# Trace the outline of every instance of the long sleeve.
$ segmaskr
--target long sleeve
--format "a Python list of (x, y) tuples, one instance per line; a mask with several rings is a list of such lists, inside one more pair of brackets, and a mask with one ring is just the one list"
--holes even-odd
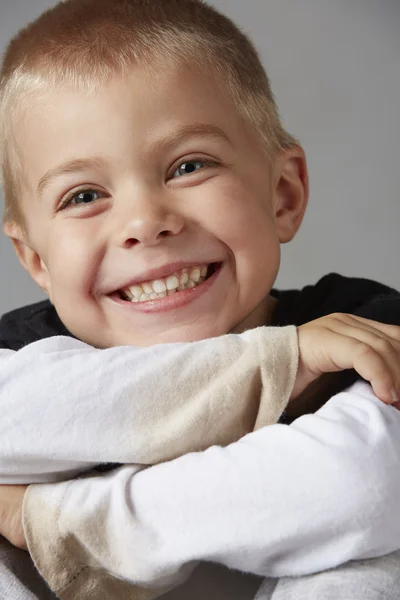
[(176, 457), (187, 452), (204, 449), (214, 444), (226, 445), (253, 430), (277, 421), (285, 408), (292, 390), (297, 370), (298, 352), (296, 327), (263, 327), (238, 335), (233, 334), (191, 343), (180, 343), (141, 348), (125, 346), (100, 350), (68, 337), (54, 337), (35, 342), (18, 351), (0, 350), (0, 484), (46, 482), (68, 479), (101, 463), (122, 463), (153, 464)]
[(142, 470), (128, 465), (102, 476), (87, 476), (71, 482), (30, 486), (24, 502), (24, 524), (30, 552), (41, 574), (62, 600), (126, 600), (155, 598), (164, 589), (177, 584), (188, 575), (197, 561), (210, 561), (259, 575), (276, 577), (301, 575), (330, 568), (347, 561), (383, 555), (400, 547), (400, 520), (397, 515), (400, 494), (400, 412), (376, 399), (368, 385), (358, 382), (349, 391), (338, 394), (315, 414), (301, 417), (289, 426), (278, 424), (263, 428), (224, 448), (214, 446), (203, 452), (189, 454), (169, 462)]

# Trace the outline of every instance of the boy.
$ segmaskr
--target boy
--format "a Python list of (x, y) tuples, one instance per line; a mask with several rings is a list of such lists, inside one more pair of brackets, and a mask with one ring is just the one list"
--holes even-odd
[[(149, 45), (164, 18), (165, 3), (152, 13), (152, 25), (133, 54), (125, 57), (118, 46), (121, 73), (112, 76), (112, 44), (122, 42), (107, 35), (109, 7), (96, 2), (96, 36), (102, 50), (101, 65), (111, 78), (100, 85), (101, 94), (88, 96), (65, 81), (61, 96), (45, 79), (57, 75), (53, 67), (42, 80), (38, 72), (35, 121), (31, 118), (23, 134), (12, 131), (32, 162), (23, 165), (25, 191), (40, 190), (40, 200), (13, 203), (24, 226), (7, 228), (21, 259), (35, 280), (46, 290), (69, 332), (97, 347), (195, 340), (271, 322), (276, 303), (269, 295), (278, 267), (279, 243), (291, 240), (300, 224), (307, 198), (306, 170), (302, 150), (281, 131), (280, 150), (269, 163), (254, 131), (239, 114), (210, 67), (207, 79), (192, 74), (180, 57), (181, 47), (177, 33), (171, 30), (163, 37), (158, 30), (157, 51)], [(153, 269), (168, 265), (169, 273), (183, 270), (182, 254), (190, 265), (208, 265), (208, 280), (200, 286), (152, 302), (142, 297), (134, 304), (127, 293), (143, 285), (165, 274)], [(259, 120), (263, 139), (271, 145), (280, 131), (269, 127), (270, 113), (262, 116), (248, 110), (232, 71), (225, 83), (246, 116)], [(93, 5), (83, 2), (68, 2), (53, 13), (66, 26), (66, 17), (89, 18)], [(155, 90), (152, 75), (165, 62), (159, 54), (168, 47), (168, 77), (160, 77)], [(87, 39), (81, 47), (76, 39), (70, 49), (81, 67), (82, 52), (90, 46)], [(90, 87), (85, 76), (101, 77), (91, 61), (81, 83)], [(40, 133), (42, 143), (41, 156), (32, 156), (32, 146)], [(199, 3), (188, 3), (193, 18), (198, 18)], [(130, 15), (129, 3), (114, 3), (123, 10), (125, 19)], [(135, 52), (148, 62), (131, 67)], [(125, 196), (134, 201), (134, 214), (129, 215)], [(27, 82), (21, 69), (19, 93)], [(106, 156), (95, 154), (94, 148), (107, 148)], [(68, 73), (66, 65), (58, 63), (56, 71)], [(18, 164), (14, 156), (4, 171)], [(136, 127), (130, 133), (126, 125), (132, 120)], [(57, 122), (57, 144), (54, 138), (54, 118)], [(64, 44), (71, 33), (66, 27)], [(172, 8), (184, 8), (172, 1)], [(48, 25), (55, 25), (50, 14)], [(256, 94), (256, 87), (245, 92)], [(183, 184), (172, 181), (183, 177)], [(90, 113), (85, 109), (89, 97)], [(208, 24), (212, 33), (212, 18)]]

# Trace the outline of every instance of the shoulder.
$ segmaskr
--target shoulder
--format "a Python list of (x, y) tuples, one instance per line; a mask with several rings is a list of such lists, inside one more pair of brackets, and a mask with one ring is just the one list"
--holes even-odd
[(14, 350), (18, 350), (29, 344), (44, 338), (59, 335), (71, 335), (66, 329), (60, 320), (54, 307), (48, 300), (19, 308), (7, 313), (0, 318), (0, 348), (8, 348)]
[(400, 308), (399, 304), (400, 296), (394, 289), (378, 282), (363, 278), (348, 277), (335, 273), (331, 273), (320, 279), (316, 284), (307, 286), (300, 290), (292, 290), (280, 292), (274, 292), (278, 299), (277, 320), (298, 325), (335, 312), (357, 314), (370, 318), (377, 318), (373, 316), (368, 317), (370, 309), (366, 307), (372, 303), (376, 314), (383, 300), (391, 299), (391, 303), (396, 305), (396, 310), (400, 315)]

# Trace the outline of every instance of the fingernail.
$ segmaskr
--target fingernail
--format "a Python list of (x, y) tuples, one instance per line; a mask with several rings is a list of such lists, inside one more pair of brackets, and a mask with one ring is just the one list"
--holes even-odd
[(394, 388), (391, 389), (391, 394), (393, 401), (393, 403), (399, 403), (400, 401), (400, 399), (399, 394), (398, 394), (396, 389)]

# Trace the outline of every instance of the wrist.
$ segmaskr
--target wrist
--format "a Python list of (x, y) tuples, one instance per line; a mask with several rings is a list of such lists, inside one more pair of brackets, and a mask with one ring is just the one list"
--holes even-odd
[(25, 496), (26, 486), (9, 486), (5, 485), (0, 487), (0, 533), (12, 544), (20, 549), (27, 550), (27, 548), (22, 521), (23, 501)]

